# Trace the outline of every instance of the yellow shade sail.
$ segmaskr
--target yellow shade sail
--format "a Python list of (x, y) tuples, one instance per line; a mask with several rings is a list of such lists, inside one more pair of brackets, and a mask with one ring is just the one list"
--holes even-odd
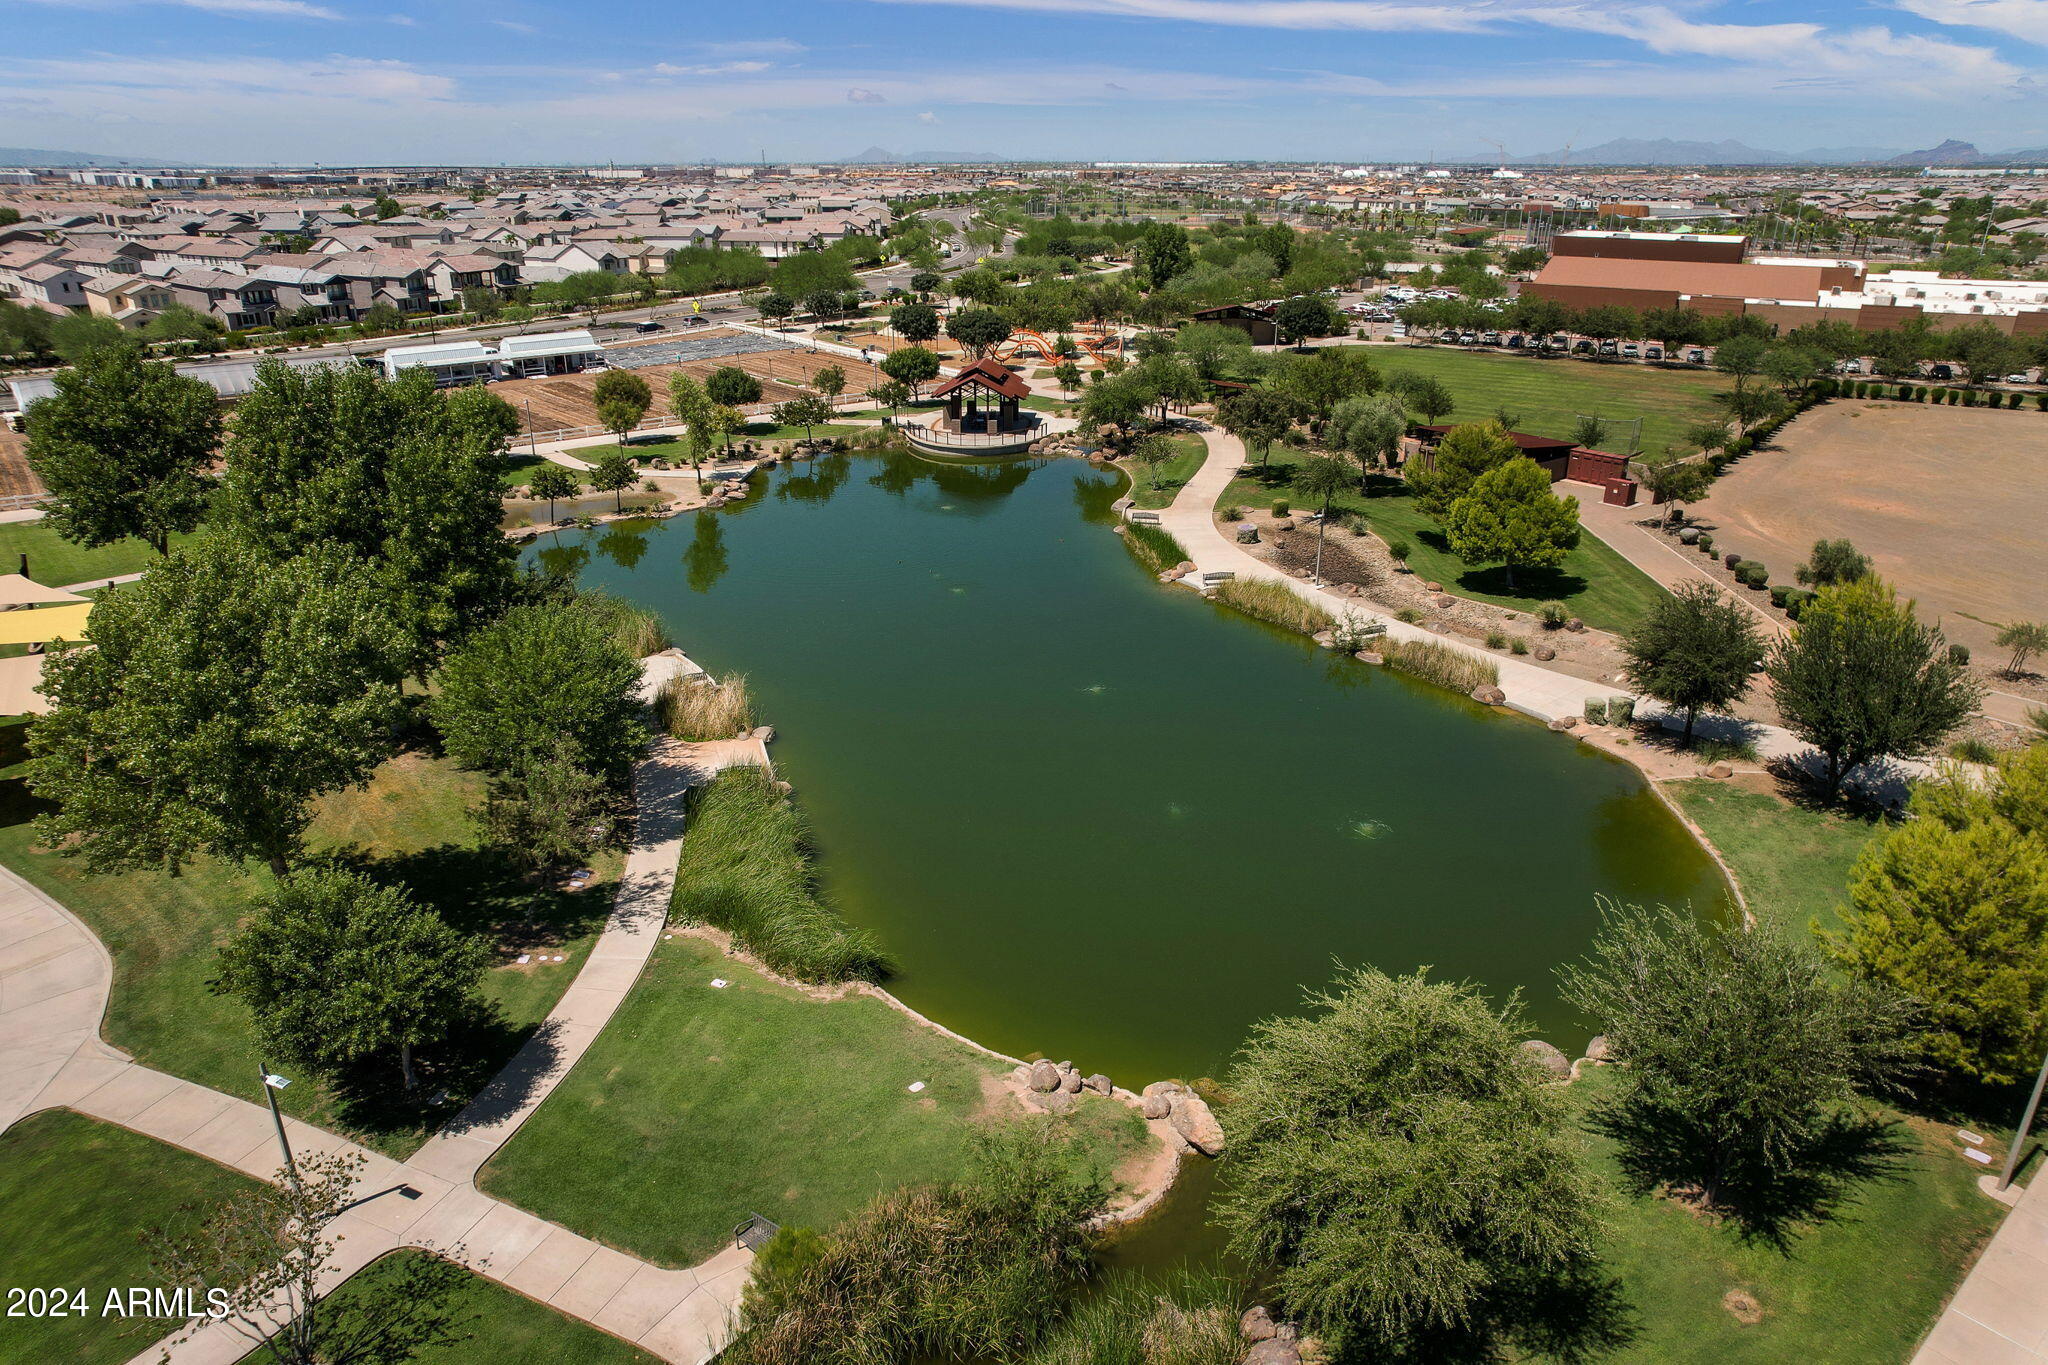
[(41, 644), (60, 639), (78, 641), (87, 639), (87, 620), (94, 604), (88, 601), (72, 605), (0, 611), (0, 644)]

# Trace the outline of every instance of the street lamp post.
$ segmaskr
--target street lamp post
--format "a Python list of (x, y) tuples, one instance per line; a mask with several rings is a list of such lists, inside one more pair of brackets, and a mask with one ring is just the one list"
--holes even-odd
[(1998, 1189), (2002, 1191), (2009, 1188), (2025, 1147), (2029, 1131), (2043, 1094), (2044, 1086), (2048, 1086), (2048, 1054), (2044, 1054), (2043, 1064), (2011, 1146), (2007, 1160), (1999, 1180)]
[(276, 1098), (276, 1092), (289, 1084), (288, 1078), (269, 1072), (268, 1068), (259, 1059), (259, 1077), (267, 1100), (287, 1172), (295, 1186), (299, 1184), (299, 1176)]

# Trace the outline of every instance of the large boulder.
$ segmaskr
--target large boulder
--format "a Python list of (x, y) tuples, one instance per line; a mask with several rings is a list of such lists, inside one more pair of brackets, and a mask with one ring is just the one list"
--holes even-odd
[(1100, 1073), (1095, 1073), (1085, 1078), (1082, 1083), (1085, 1088), (1094, 1093), (1101, 1095), (1109, 1095), (1113, 1089), (1113, 1085), (1109, 1077)]
[(1078, 1094), (1083, 1087), (1083, 1078), (1074, 1070), (1061, 1073), (1059, 1080), (1059, 1091), (1070, 1095)]
[(1536, 648), (1533, 652), (1534, 657), (1539, 661), (1546, 662), (1556, 660), (1556, 650), (1550, 646), (1544, 645)]
[(1222, 1153), (1225, 1143), (1223, 1130), (1203, 1100), (1192, 1092), (1183, 1090), (1173, 1093), (1169, 1099), (1169, 1120), (1174, 1129), (1191, 1147), (1205, 1155), (1215, 1157)]
[(1471, 698), (1483, 704), (1492, 705), (1502, 705), (1505, 701), (1505, 694), (1499, 687), (1491, 685), (1482, 685), (1472, 690)]
[(1242, 1358), (1241, 1365), (1301, 1365), (1302, 1355), (1297, 1342), (1276, 1338), (1256, 1342)]
[(1140, 1106), (1142, 1116), (1150, 1121), (1169, 1118), (1171, 1108), (1169, 1097), (1163, 1094), (1149, 1094), (1141, 1097)]
[(1056, 1090), (1040, 1098), (1039, 1103), (1045, 1111), (1055, 1114), (1065, 1114), (1072, 1111), (1077, 1102), (1074, 1096), (1064, 1090)]
[(1056, 1066), (1050, 1061), (1042, 1060), (1032, 1064), (1029, 1085), (1031, 1090), (1040, 1093), (1052, 1092), (1060, 1087), (1060, 1074)]
[(1603, 1062), (1611, 1060), (1613, 1053), (1612, 1047), (1606, 1035), (1596, 1035), (1587, 1044), (1585, 1056), (1588, 1060)]
[(1568, 1079), (1571, 1074), (1571, 1061), (1554, 1045), (1539, 1039), (1528, 1039), (1519, 1045), (1521, 1052), (1536, 1063), (1541, 1069), (1556, 1079)]
[(1267, 1307), (1260, 1305), (1246, 1310), (1240, 1320), (1240, 1334), (1244, 1339), (1255, 1342), (1272, 1339), (1276, 1334), (1276, 1326)]

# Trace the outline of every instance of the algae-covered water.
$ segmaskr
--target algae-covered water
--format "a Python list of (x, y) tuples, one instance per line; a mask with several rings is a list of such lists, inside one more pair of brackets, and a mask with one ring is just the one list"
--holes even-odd
[(1255, 1019), (1291, 1010), (1341, 962), (1476, 980), (1500, 996), (1519, 990), (1538, 1029), (1569, 1051), (1585, 1038), (1556, 998), (1553, 969), (1583, 952), (1597, 923), (1596, 895), (1721, 908), (1726, 892), (1711, 863), (1629, 767), (1522, 719), (1337, 656), (1151, 579), (1110, 531), (1117, 476), (1071, 460), (947, 467), (908, 456), (840, 456), (763, 473), (746, 503), (657, 523), (627, 523), (562, 537), (536, 553), (661, 614), (679, 646), (714, 673), (747, 673), (761, 718), (777, 727), (774, 757), (815, 825), (829, 890), (848, 917), (875, 930), (902, 967), (891, 988), (934, 1019), (1003, 1052), (1068, 1058), (1135, 1088), (1158, 1077), (1218, 1075)]

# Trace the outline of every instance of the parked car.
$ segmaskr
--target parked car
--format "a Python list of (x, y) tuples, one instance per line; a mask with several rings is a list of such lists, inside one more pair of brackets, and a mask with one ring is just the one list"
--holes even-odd
[(1618, 343), (1611, 338), (1600, 342), (1598, 348), (1598, 353), (1603, 356), (1615, 356), (1618, 351)]
[(1935, 379), (1945, 381), (1954, 379), (1956, 375), (1955, 367), (1944, 363), (1937, 363), (1930, 368), (1930, 376)]
[(1501, 336), (1498, 332), (1490, 331), (1483, 334), (1480, 339), (1481, 344), (1489, 346), (1499, 346), (1501, 342)]
[(1562, 351), (1569, 348), (1570, 338), (1566, 333), (1553, 334), (1549, 339), (1548, 346), (1552, 349)]
[(1684, 356), (1685, 362), (1692, 365), (1704, 365), (1707, 361), (1707, 355), (1703, 348), (1693, 347), (1687, 349)]
[(1595, 350), (1595, 344), (1590, 339), (1580, 339), (1571, 347), (1572, 353), (1586, 355), (1593, 354)]
[(1389, 329), (1389, 337), (1393, 339), (1402, 339), (1408, 337), (1408, 330), (1405, 325), (1397, 324)]
[(1623, 345), (1621, 349), (1621, 354), (1624, 358), (1635, 359), (1639, 357), (1639, 346), (1635, 343), (1631, 342)]
[(1506, 339), (1505, 345), (1511, 349), (1520, 349), (1524, 347), (1526, 341), (1522, 333), (1512, 333)]
[(2005, 376), (2005, 382), (2011, 384), (2024, 384), (2034, 382), (2027, 373), (2016, 373)]

